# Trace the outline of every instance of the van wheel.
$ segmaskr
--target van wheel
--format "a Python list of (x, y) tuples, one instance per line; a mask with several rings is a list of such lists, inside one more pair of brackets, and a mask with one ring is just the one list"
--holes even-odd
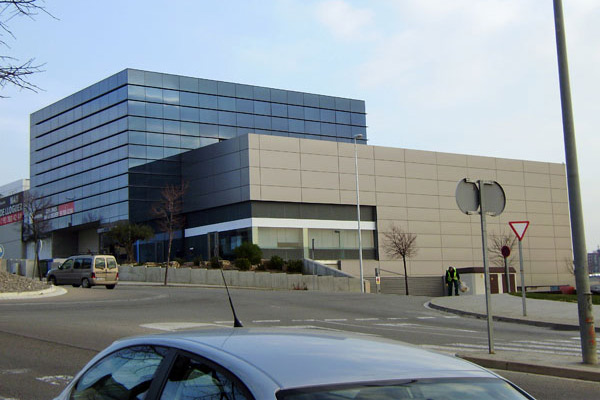
[(81, 282), (82, 289), (83, 288), (90, 288), (91, 286), (89, 280), (87, 278), (83, 278)]
[(114, 284), (110, 284), (112, 285), (106, 285), (106, 289), (110, 289), (108, 290), (114, 289), (116, 285)]
[(58, 285), (57, 284), (56, 278), (54, 276), (50, 276), (48, 279), (48, 283), (54, 286)]

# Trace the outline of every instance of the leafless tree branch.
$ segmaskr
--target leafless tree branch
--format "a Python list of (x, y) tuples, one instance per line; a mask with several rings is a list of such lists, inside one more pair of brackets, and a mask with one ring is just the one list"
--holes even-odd
[(501, 233), (497, 234), (492, 234), (489, 240), (488, 245), (489, 257), (491, 262), (495, 265), (500, 267), (504, 267), (504, 258), (502, 254), (501, 250), (503, 246), (508, 246), (511, 250), (511, 255), (507, 259), (507, 263), (509, 267), (514, 265), (515, 259), (515, 247), (517, 239), (515, 235), (511, 232), (502, 231)]
[[(26, 61), (22, 62), (10, 56), (0, 54), (0, 91), (8, 85), (35, 92), (42, 90), (36, 85), (31, 83), (29, 79), (31, 75), (42, 71), (43, 64), (35, 64), (33, 58)], [(15, 36), (9, 27), (8, 23), (15, 17), (24, 16), (34, 19), (34, 17), (40, 13), (44, 13), (54, 18), (45, 8), (43, 0), (0, 0), (0, 46), (10, 48), (3, 37), (6, 34), (15, 39)], [(0, 99), (7, 97), (0, 95)]]
[(418, 250), (416, 246), (416, 241), (417, 235), (404, 231), (400, 228), (392, 224), (390, 231), (384, 233), (385, 240), (384, 245), (384, 249), (389, 256), (395, 258), (402, 258), (403, 262), (405, 279), (405, 285), (406, 295), (409, 295), (408, 279), (406, 262), (406, 258), (410, 258), (416, 255)]
[(161, 201), (152, 207), (152, 214), (157, 220), (157, 224), (160, 231), (167, 233), (168, 239), (167, 264), (166, 264), (164, 285), (167, 285), (167, 277), (171, 254), (172, 243), (175, 232), (184, 226), (185, 220), (182, 214), (183, 206), (183, 197), (188, 187), (186, 183), (179, 186), (173, 185), (168, 185), (161, 190)]

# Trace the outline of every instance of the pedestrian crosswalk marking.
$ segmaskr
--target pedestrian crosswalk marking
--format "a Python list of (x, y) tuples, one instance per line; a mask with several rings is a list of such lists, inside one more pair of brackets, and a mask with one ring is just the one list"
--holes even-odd
[[(573, 338), (573, 340), (561, 340), (557, 339), (542, 341), (523, 340), (507, 341), (496, 341), (495, 350), (519, 352), (524, 352), (544, 354), (551, 354), (563, 356), (578, 356), (581, 352), (581, 348), (579, 338)], [(421, 345), (421, 347), (445, 353), (468, 352), (476, 352), (487, 351), (489, 348), (487, 344), (464, 343), (451, 343), (442, 345)], [(600, 353), (600, 348), (597, 352)]]

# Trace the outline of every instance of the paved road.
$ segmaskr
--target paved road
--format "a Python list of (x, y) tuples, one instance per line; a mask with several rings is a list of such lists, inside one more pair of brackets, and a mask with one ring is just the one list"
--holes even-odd
[[(223, 289), (128, 286), (123, 285), (112, 291), (101, 288), (85, 289), (69, 287), (67, 295), (44, 299), (0, 302), (0, 342), (7, 355), (0, 358), (0, 398), (30, 399), (51, 397), (48, 393), (56, 394), (64, 384), (64, 375), (72, 375), (96, 352), (118, 338), (131, 335), (197, 327), (231, 326), (231, 312)], [(431, 349), (454, 352), (458, 349), (481, 349), (487, 346), (486, 321), (451, 315), (423, 307), (429, 299), (420, 297), (384, 296), (338, 293), (320, 293), (304, 291), (273, 291), (231, 290), (238, 315), (246, 326), (312, 326), (373, 334), (417, 344)], [(549, 329), (498, 322), (496, 326), (496, 345), (517, 351), (559, 351), (565, 354), (578, 354), (578, 332), (562, 332)]]

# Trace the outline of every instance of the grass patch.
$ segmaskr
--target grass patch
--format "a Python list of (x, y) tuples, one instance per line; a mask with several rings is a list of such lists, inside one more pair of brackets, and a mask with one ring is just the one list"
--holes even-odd
[[(526, 293), (526, 298), (535, 299), (557, 301), (561, 301), (566, 302), (577, 303), (577, 294), (544, 293)], [(592, 297), (592, 302), (595, 306), (600, 304), (600, 295), (595, 295), (595, 293)], [(510, 292), (511, 295), (520, 297), (522, 296), (521, 292)]]

